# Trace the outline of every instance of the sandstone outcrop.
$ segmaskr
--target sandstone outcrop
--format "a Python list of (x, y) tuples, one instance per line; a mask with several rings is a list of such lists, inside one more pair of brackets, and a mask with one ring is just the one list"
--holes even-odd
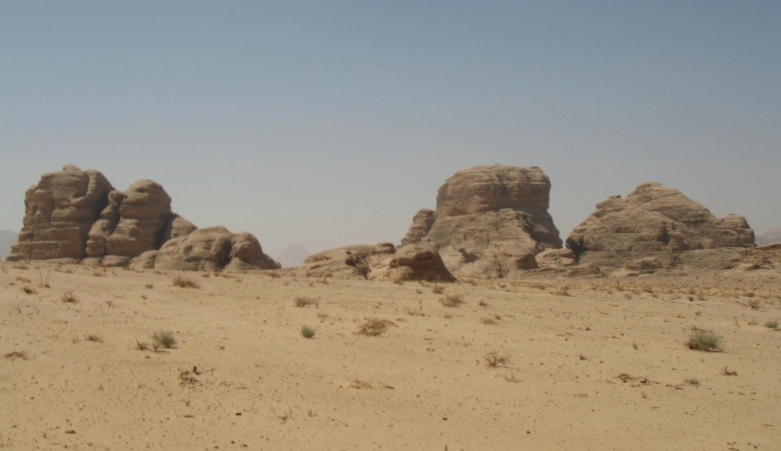
[(150, 180), (138, 180), (125, 192), (116, 191), (103, 175), (96, 171), (84, 171), (67, 164), (62, 171), (44, 174), (38, 184), (28, 189), (25, 198), (26, 211), (23, 228), (8, 260), (38, 260), (61, 259), (83, 260), (84, 264), (101, 264), (105, 266), (130, 266), (138, 269), (155, 267), (159, 258), (163, 267), (173, 269), (221, 269), (240, 270), (278, 267), (272, 259), (263, 253), (257, 239), (249, 233), (233, 234), (224, 229), (210, 229), (186, 242), (183, 246), (203, 246), (206, 241), (215, 248), (191, 256), (189, 250), (169, 247), (165, 249), (165, 244), (178, 244), (191, 235), (198, 227), (171, 211), (171, 199), (162, 186)]
[(370, 260), (374, 255), (375, 261), (387, 255), (387, 247), (380, 245), (376, 246), (366, 245), (353, 245), (324, 251), (307, 257), (302, 264), (298, 266), (297, 273), (302, 276), (309, 277), (331, 277), (339, 279), (357, 279), (366, 280), (371, 270)]
[(381, 243), (374, 246), (368, 245), (356, 245), (323, 251), (307, 258), (296, 270), (297, 274), (304, 277), (332, 277), (338, 279), (346, 279), (392, 281), (422, 280), (436, 282), (452, 282), (456, 279), (447, 269), (435, 247), (429, 244), (409, 244), (396, 249), (392, 243)]
[(477, 167), (458, 172), (448, 179), (438, 192), (436, 212), (421, 210), (416, 214), (407, 236), (402, 240), (403, 244), (428, 243), (437, 248), (447, 268), (456, 276), (487, 278), (507, 278), (520, 277), (524, 271), (538, 267), (535, 256), (546, 249), (558, 249), (563, 246), (558, 232), (548, 211), (551, 184), (547, 176), (538, 167), (526, 168), (495, 165)]
[(405, 245), (397, 249), (396, 252), (381, 260), (371, 270), (369, 278), (375, 280), (386, 280), (395, 282), (420, 280), (432, 282), (455, 282), (455, 278), (445, 265), (437, 250), (432, 245), (419, 243)]
[(81, 259), (86, 257), (85, 247), (90, 229), (108, 202), (108, 193), (114, 189), (107, 179), (100, 172), (92, 170), (83, 171), (73, 165), (66, 165), (62, 171), (44, 174), (38, 183), (27, 190), (25, 194), (25, 215), (21, 232), (7, 260), (16, 261), (27, 259), (35, 260), (58, 259)]
[(263, 253), (259, 243), (255, 237), (247, 233), (234, 234), (224, 227), (214, 227), (203, 229), (198, 229), (185, 236), (173, 238), (166, 242), (156, 254), (153, 267), (160, 270), (221, 271), (227, 267), (233, 270), (266, 269), (278, 269), (279, 265)]
[[(742, 216), (731, 214), (722, 219), (715, 216), (707, 209), (676, 190), (652, 182), (642, 184), (624, 200), (619, 196), (613, 196), (597, 205), (597, 210), (581, 224), (573, 230), (567, 239), (567, 247), (573, 251), (581, 263), (597, 263), (601, 266), (619, 268), (628, 261), (661, 254), (680, 253), (686, 251), (703, 251), (696, 255), (682, 255), (676, 258), (679, 262), (700, 260), (708, 268), (729, 266), (741, 252), (717, 251), (721, 248), (752, 248), (754, 241), (754, 233)], [(670, 259), (663, 256), (659, 259)]]

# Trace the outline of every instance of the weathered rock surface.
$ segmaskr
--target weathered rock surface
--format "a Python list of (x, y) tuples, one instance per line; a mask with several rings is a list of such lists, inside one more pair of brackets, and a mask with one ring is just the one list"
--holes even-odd
[(524, 271), (538, 267), (535, 256), (546, 249), (559, 249), (563, 243), (548, 211), (551, 183), (539, 167), (523, 168), (496, 165), (476, 167), (453, 174), (438, 191), (436, 213), (423, 209), (416, 214), (409, 232), (402, 242), (406, 244), (419, 243), (428, 243), (437, 248), (447, 268), (456, 276), (487, 278), (519, 277)]
[(406, 236), (401, 240), (401, 244), (404, 245), (416, 243), (420, 242), (428, 233), (433, 225), (436, 217), (435, 212), (429, 209), (422, 209), (417, 212), (413, 218), (413, 222)]
[(535, 256), (536, 263), (539, 268), (561, 269), (575, 265), (577, 262), (574, 253), (569, 249), (548, 249)]
[(298, 274), (305, 277), (331, 277), (339, 279), (366, 279), (371, 270), (369, 262), (374, 246), (368, 245), (354, 245), (324, 251), (307, 257), (302, 264), (298, 266), (297, 271)]
[[(596, 263), (602, 266), (620, 267), (628, 261), (656, 255), (698, 250), (714, 250), (720, 248), (744, 248), (754, 246), (754, 233), (742, 216), (732, 214), (723, 219), (716, 217), (707, 209), (676, 190), (652, 182), (641, 185), (625, 199), (614, 196), (598, 204), (596, 211), (574, 230), (567, 239), (567, 247), (571, 249), (581, 262)], [(707, 254), (703, 263), (709, 267), (722, 266), (732, 258), (730, 252), (714, 252), (693, 256), (681, 256), (680, 262), (690, 259), (696, 262)]]
[(66, 165), (61, 171), (44, 174), (37, 185), (30, 187), (25, 194), (25, 215), (22, 228), (17, 241), (7, 259), (13, 261), (28, 259), (40, 260), (66, 258), (79, 259), (86, 257), (85, 247), (90, 229), (108, 202), (108, 193), (114, 189), (101, 172), (91, 170), (83, 171), (73, 165)]
[(395, 253), (387, 254), (387, 258), (381, 260), (370, 269), (369, 278), (375, 280), (386, 280), (395, 282), (404, 281), (413, 281), (422, 280), (432, 282), (455, 282), (455, 278), (449, 271), (435, 248), (431, 244), (407, 244), (397, 249)]
[(597, 211), (571, 232), (567, 240), (567, 246), (577, 254), (590, 251), (633, 252), (679, 251), (727, 247), (750, 247), (754, 241), (754, 234), (743, 217), (732, 214), (723, 219), (717, 218), (701, 205), (689, 199), (677, 190), (666, 188), (657, 183), (646, 183), (641, 185), (624, 200), (617, 195), (597, 204)]
[(214, 227), (205, 229), (198, 229), (185, 236), (173, 238), (165, 243), (157, 253), (154, 262), (154, 268), (161, 270), (220, 271), (228, 267), (233, 270), (272, 269), (278, 269), (279, 265), (272, 259), (263, 253), (259, 243), (253, 235), (246, 233), (234, 234), (224, 227)]
[(226, 268), (230, 270), (273, 269), (279, 267), (274, 260), (264, 254), (257, 239), (249, 233), (233, 234), (223, 228), (210, 229), (185, 241), (198, 227), (171, 211), (171, 198), (159, 184), (150, 180), (138, 180), (124, 193), (114, 189), (102, 174), (96, 171), (83, 171), (67, 164), (61, 171), (43, 175), (38, 184), (28, 189), (25, 197), (26, 213), (22, 230), (8, 260), (32, 259), (39, 260), (68, 259), (83, 260), (85, 264), (101, 264), (105, 266), (129, 266), (138, 269), (155, 267), (157, 260), (165, 269), (201, 269), (216, 270)]

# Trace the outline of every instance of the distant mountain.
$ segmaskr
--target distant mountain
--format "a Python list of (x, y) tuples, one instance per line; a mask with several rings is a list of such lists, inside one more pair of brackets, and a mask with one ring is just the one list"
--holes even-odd
[(759, 246), (781, 242), (781, 227), (766, 231), (764, 235), (756, 236), (755, 242)]
[(18, 237), (18, 233), (16, 232), (4, 230), (0, 230), (0, 261), (4, 260), (6, 256), (10, 253), (11, 247), (16, 241)]
[(275, 260), (281, 264), (283, 268), (295, 267), (301, 264), (310, 254), (310, 252), (302, 246), (298, 244), (288, 244), (281, 252)]

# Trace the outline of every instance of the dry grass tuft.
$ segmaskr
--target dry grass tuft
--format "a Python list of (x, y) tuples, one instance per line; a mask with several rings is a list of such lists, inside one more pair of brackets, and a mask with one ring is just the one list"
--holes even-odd
[(459, 294), (452, 294), (439, 299), (439, 303), (445, 307), (454, 308), (458, 307), (464, 303), (463, 297)]
[(551, 293), (558, 296), (570, 296), (569, 289), (570, 288), (568, 285), (564, 285), (560, 287), (559, 287), (554, 291)]
[(481, 320), (482, 324), (489, 325), (496, 325), (497, 323), (497, 321), (493, 318), (481, 318)]
[(494, 368), (504, 366), (509, 362), (509, 357), (505, 355), (494, 352), (490, 352), (483, 357), (485, 358), (487, 367)]
[(689, 385), (694, 386), (696, 387), (700, 385), (700, 381), (698, 379), (694, 378), (688, 378), (690, 379), (685, 379), (684, 382), (685, 383)]
[(432, 292), (435, 294), (442, 294), (444, 291), (444, 287), (441, 286), (437, 284), (435, 284), (432, 289)]
[(385, 332), (389, 326), (396, 326), (396, 324), (389, 320), (374, 318), (370, 318), (367, 322), (360, 326), (356, 334), (368, 336), (378, 336)]
[(699, 330), (698, 329), (693, 331), (687, 344), (689, 349), (712, 352), (719, 352), (723, 350), (720, 337), (712, 331)]
[(349, 388), (358, 389), (373, 389), (374, 387), (369, 383), (361, 380), (355, 379), (350, 382), (348, 386)]
[(732, 371), (728, 369), (728, 367), (724, 366), (726, 367), (722, 370), (721, 374), (727, 376), (737, 376), (738, 373), (736, 371)]
[(93, 342), (103, 343), (103, 340), (99, 335), (95, 334), (85, 335), (85, 340)]
[(175, 276), (172, 281), (174, 286), (184, 288), (200, 288), (200, 286), (193, 280), (183, 276)]
[(310, 305), (315, 305), (319, 307), (318, 301), (313, 298), (309, 297), (305, 297), (301, 296), (303, 297), (297, 297), (294, 301), (294, 305), (297, 307), (304, 308), (309, 306)]
[(62, 294), (61, 298), (62, 302), (74, 304), (79, 302), (79, 299), (71, 292), (67, 292)]
[(140, 351), (146, 351), (150, 349), (151, 345), (148, 343), (144, 342), (140, 342), (136, 339), (136, 349)]
[(160, 347), (168, 349), (175, 348), (176, 346), (176, 341), (174, 337), (172, 332), (159, 331), (152, 334), (152, 338), (154, 345), (155, 350)]
[(22, 289), (23, 292), (27, 294), (35, 294), (38, 292), (33, 288), (28, 286), (24, 286)]
[(12, 352), (4, 354), (3, 357), (7, 359), (18, 359), (27, 360), (28, 358), (28, 354), (24, 351), (12, 351)]
[(779, 330), (779, 321), (777, 320), (770, 320), (765, 323), (764, 326), (770, 329)]
[(759, 310), (763, 302), (759, 299), (752, 299), (747, 302), (747, 305), (753, 310)]

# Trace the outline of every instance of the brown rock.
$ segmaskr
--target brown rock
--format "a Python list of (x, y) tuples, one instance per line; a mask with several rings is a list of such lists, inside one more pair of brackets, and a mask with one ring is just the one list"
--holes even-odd
[(86, 257), (85, 249), (89, 231), (101, 212), (108, 203), (108, 193), (114, 189), (106, 178), (100, 173), (94, 170), (82, 171), (74, 166), (66, 165), (62, 171), (44, 174), (38, 184), (29, 188), (25, 194), (25, 215), (22, 228), (18, 240), (7, 259), (13, 261), (27, 259), (40, 260), (66, 258), (79, 259)]
[(256, 238), (249, 233), (234, 234), (223, 227), (214, 227), (205, 229), (198, 229), (185, 236), (172, 238), (163, 245), (156, 256), (154, 264), (154, 269), (168, 270), (220, 271), (230, 265), (230, 270), (269, 269), (275, 269), (279, 267), (272, 259), (263, 253)]
[(436, 215), (434, 211), (427, 209), (422, 209), (417, 212), (413, 218), (413, 222), (410, 226), (407, 235), (401, 240), (401, 244), (404, 245), (420, 242), (428, 233), (435, 222)]
[(582, 261), (588, 253), (611, 253), (620, 265), (629, 260), (656, 254), (705, 249), (753, 246), (754, 234), (743, 217), (736, 215), (729, 215), (723, 219), (717, 218), (704, 207), (688, 198), (678, 191), (652, 182), (641, 185), (624, 200), (616, 195), (598, 204), (597, 211), (574, 229), (567, 239), (567, 245)]
[(395, 282), (413, 280), (421, 280), (433, 282), (452, 282), (456, 280), (445, 265), (437, 251), (432, 245), (423, 243), (403, 245), (377, 267), (373, 267), (369, 278), (379, 280), (389, 280)]
[(548, 249), (534, 256), (539, 268), (559, 269), (575, 265), (577, 262), (574, 253), (569, 249)]
[(130, 260), (129, 267), (135, 270), (150, 269), (154, 268), (155, 260), (158, 254), (158, 250), (150, 250), (152, 251), (147, 251), (138, 256)]
[(106, 254), (133, 257), (150, 250), (159, 249), (162, 243), (165, 228), (172, 214), (170, 206), (171, 199), (161, 185), (149, 180), (141, 180), (136, 182), (125, 192), (119, 208), (119, 220), (110, 236), (106, 238)]
[(522, 168), (495, 165), (488, 167), (477, 167), (456, 173), (438, 190), (436, 214), (424, 209), (417, 214), (403, 243), (429, 243), (437, 248), (447, 268), (456, 276), (485, 278), (520, 277), (524, 271), (538, 267), (535, 255), (546, 249), (561, 248), (562, 243), (552, 219), (548, 213), (550, 181), (539, 168)]
[(298, 275), (308, 277), (331, 277), (339, 279), (366, 279), (371, 270), (369, 262), (374, 246), (364, 245), (356, 245), (328, 250), (307, 257), (304, 261), (296, 270)]

